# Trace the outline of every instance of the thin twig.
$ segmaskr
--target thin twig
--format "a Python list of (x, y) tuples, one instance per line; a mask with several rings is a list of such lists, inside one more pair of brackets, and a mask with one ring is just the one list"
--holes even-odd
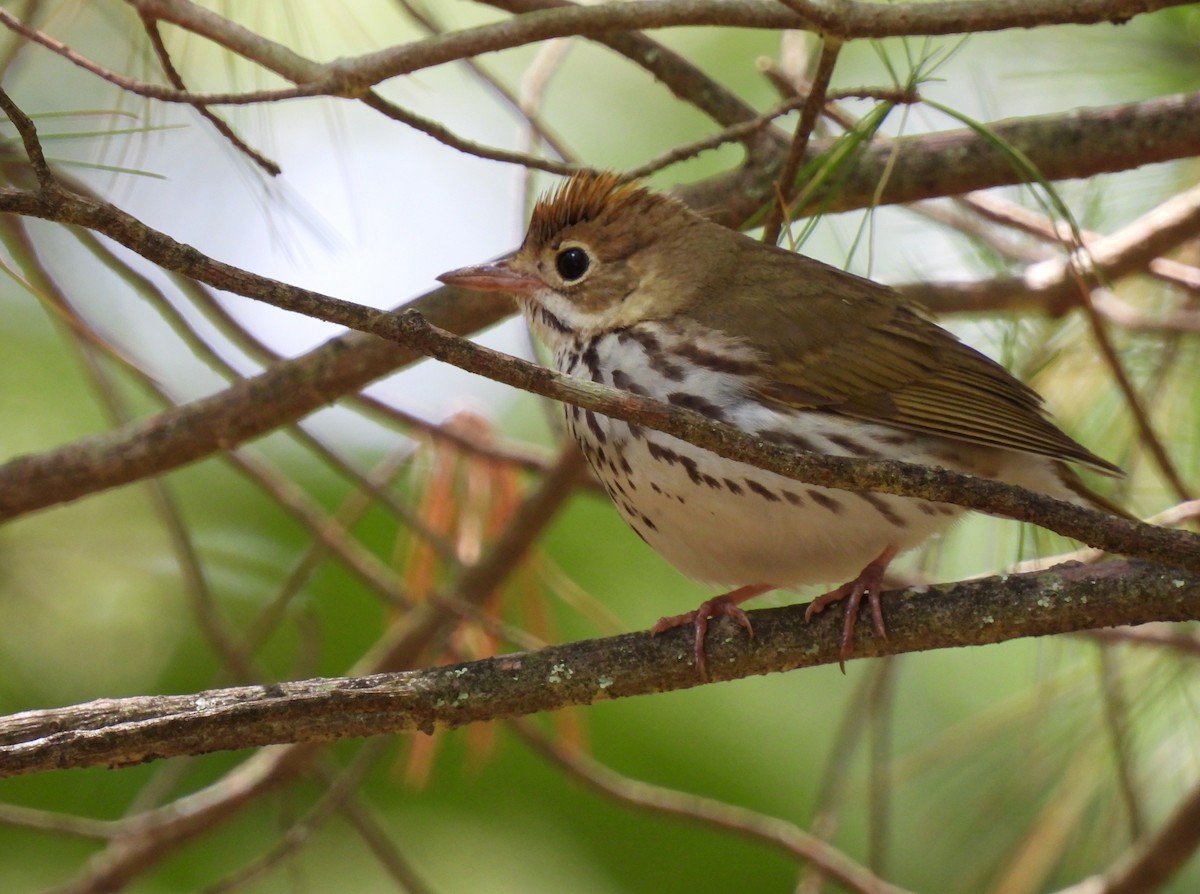
[(1148, 839), (1136, 845), (1102, 874), (1061, 890), (1056, 894), (1149, 894), (1164, 886), (1182, 869), (1200, 847), (1200, 786), (1193, 786), (1159, 830)]
[(301, 761), (312, 753), (312, 747), (268, 749), (257, 753), (211, 784), (161, 807), (121, 821), (122, 835), (111, 840), (106, 848), (93, 855), (76, 875), (54, 889), (54, 894), (95, 894), (100, 891), (119, 891), (134, 878), (171, 854), (177, 846), (210, 830), (291, 778)]
[(1099, 641), (1097, 650), (1098, 654), (1101, 700), (1104, 713), (1104, 725), (1111, 741), (1118, 792), (1125, 808), (1131, 843), (1135, 844), (1142, 839), (1146, 831), (1145, 809), (1133, 764), (1134, 752), (1131, 740), (1131, 715), (1117, 661), (1112, 651), (1104, 641)]
[[(199, 114), (210, 123), (219, 134), (223, 137), (238, 151), (245, 155), (262, 170), (272, 176), (278, 176), (282, 171), (279, 165), (252, 147), (236, 133), (230, 125), (205, 105), (197, 103), (193, 106)], [(147, 16), (143, 12), (142, 19), (144, 28), (150, 40), (151, 45), (168, 79), (177, 90), (186, 91), (186, 85), (163, 41), (156, 20)]]
[(763, 227), (762, 242), (773, 245), (777, 242), (784, 223), (792, 217), (791, 199), (795, 192), (797, 176), (805, 157), (813, 129), (826, 103), (826, 94), (842, 44), (839, 39), (826, 35), (822, 37), (821, 51), (816, 71), (813, 77), (786, 157), (776, 184), (776, 201), (771, 204)]
[(864, 709), (868, 712), (871, 731), (868, 769), (869, 787), (868, 815), (870, 819), (867, 865), (878, 875), (886, 875), (887, 851), (892, 824), (891, 817), (892, 798), (895, 789), (892, 771), (892, 725), (895, 708), (897, 678), (900, 666), (899, 657), (891, 656), (882, 660), (878, 669), (872, 676)]
[(119, 820), (101, 820), (0, 802), (0, 825), (52, 833), (55, 837), (68, 836), (106, 841), (119, 834), (121, 824)]
[(277, 90), (197, 94), (175, 88), (163, 87), (123, 76), (90, 59), (53, 37), (24, 24), (10, 11), (0, 8), (0, 24), (47, 49), (86, 71), (126, 92), (165, 102), (173, 102), (204, 106), (227, 104), (255, 104), (321, 95), (329, 90), (328, 85), (315, 83)]
[[(245, 639), (252, 651), (257, 651), (266, 641), (284, 616), (288, 607), (329, 553), (328, 545), (320, 538), (312, 538), (307, 547), (280, 582), (273, 597), (262, 606), (246, 628)], [(390, 457), (386, 457), (365, 479), (371, 487), (360, 487), (346, 497), (341, 505), (329, 515), (336, 529), (349, 531), (367, 510), (375, 505), (374, 494), (387, 486), (398, 472), (406, 465), (411, 454), (407, 451), (395, 451)], [(443, 549), (448, 550), (447, 561), (456, 562), (452, 548), (439, 537), (434, 548), (441, 555)]]
[(311, 842), (314, 833), (345, 805), (389, 744), (384, 740), (376, 740), (365, 744), (343, 769), (335, 773), (329, 772), (325, 781), (327, 787), (315, 804), (301, 817), (284, 830), (270, 849), (215, 883), (202, 888), (202, 894), (225, 894), (259, 878)]
[(643, 179), (669, 166), (731, 143), (744, 141), (766, 128), (778, 118), (786, 115), (805, 104), (806, 97), (796, 97), (778, 104), (770, 110), (749, 120), (730, 125), (711, 135), (689, 143), (681, 144), (640, 165), (625, 172), (625, 176), (631, 180)]
[(397, 608), (411, 607), (410, 597), (398, 574), (355, 538), (333, 517), (326, 514), (307, 492), (244, 449), (226, 454), (234, 467), (271, 496), (272, 500), (303, 528), (341, 560), (345, 567), (384, 602)]
[[(859, 680), (854, 692), (849, 696), (830, 749), (828, 759), (818, 775), (820, 783), (816, 798), (816, 804), (809, 826), (812, 834), (824, 841), (832, 840), (838, 828), (845, 791), (851, 777), (850, 770), (858, 742), (863, 735), (869, 719), (867, 711), (861, 710), (860, 705), (867, 701), (870, 693), (879, 689), (879, 675), (891, 673), (890, 662), (878, 662)], [(825, 875), (814, 865), (809, 865), (801, 874), (795, 889), (795, 894), (820, 894), (824, 887)]]
[[(497, 77), (488, 71), (478, 60), (469, 57), (462, 60), (463, 64), (511, 108), (522, 115), (530, 129), (563, 161), (573, 160), (573, 153), (565, 146), (560, 137), (551, 131), (538, 117), (530, 112), (513, 92)], [(407, 0), (395, 0), (405, 13), (430, 34), (443, 34), (446, 30), (438, 22), (415, 5)]]
[(405, 109), (387, 100), (373, 90), (368, 92), (360, 99), (366, 106), (393, 120), (401, 122), (451, 148), (481, 158), (514, 164), (526, 168), (567, 175), (580, 170), (585, 167), (573, 162), (566, 162), (543, 158), (535, 155), (487, 146), (460, 137), (438, 122)]
[[(1104, 551), (1089, 548), (1084, 548), (1064, 553), (1020, 561), (1012, 564), (1006, 569), (1012, 573), (1025, 573), (1045, 569), (1066, 562), (1094, 563), (1104, 557)], [(1158, 526), (1175, 527), (1188, 524), (1200, 519), (1200, 500), (1194, 500), (1168, 508), (1145, 519), (1147, 523)]]
[(59, 190), (59, 185), (45, 158), (34, 122), (12, 100), (7, 93), (0, 87), (0, 106), (18, 132), (25, 150), (27, 158), (41, 188), (45, 192), (53, 192)]
[[(1038, 213), (993, 193), (973, 192), (956, 200), (980, 216), (1034, 236), (1043, 241), (1051, 241), (1060, 245), (1069, 245), (1072, 235), (1054, 224), (1046, 215)], [(1165, 257), (1152, 259), (1146, 269), (1148, 274), (1183, 289), (1194, 292), (1200, 291), (1200, 268)], [(1102, 234), (1084, 229), (1079, 231), (1085, 247), (1090, 247), (1095, 241), (1103, 238)]]
[[(690, 104), (722, 126), (729, 126), (755, 117), (755, 110), (718, 80), (712, 78), (675, 51), (638, 31), (590, 34), (590, 38), (622, 55), (646, 71), (665, 86), (678, 98)], [(516, 13), (529, 13), (537, 10), (565, 8), (575, 5), (563, 0), (484, 0), (488, 5)]]
[[(631, 180), (643, 179), (665, 168), (722, 146), (737, 142), (749, 142), (751, 137), (768, 129), (769, 125), (777, 119), (805, 105), (808, 96), (799, 96), (786, 99), (766, 112), (751, 119), (728, 126), (713, 134), (688, 143), (681, 144), (638, 166), (625, 171), (624, 176)], [(863, 90), (829, 91), (826, 99), (866, 98), (892, 102), (899, 104), (913, 101), (912, 95), (892, 90)]]
[(393, 831), (382, 822), (357, 794), (353, 793), (342, 806), (342, 812), (349, 824), (353, 827), (387, 872), (405, 894), (430, 894), (430, 889), (415, 866), (406, 858), (397, 845)]
[(1200, 635), (1181, 629), (1177, 625), (1155, 624), (1138, 628), (1120, 627), (1089, 631), (1081, 635), (1104, 643), (1118, 643), (1169, 649), (1180, 653), (1194, 659), (1200, 657)]
[(690, 821), (740, 836), (782, 851), (793, 859), (801, 860), (861, 894), (903, 894), (903, 890), (891, 884), (855, 862), (828, 843), (783, 820), (728, 803), (630, 778), (619, 773), (578, 751), (568, 749), (554, 742), (527, 721), (516, 721), (510, 726), (534, 751), (590, 788), (618, 802), (658, 814)]
[(1141, 444), (1147, 450), (1175, 497), (1182, 502), (1191, 500), (1194, 494), (1184, 482), (1160, 437), (1155, 430), (1145, 406), (1108, 334), (1104, 320), (1091, 303), (1089, 293), (1081, 296), (1081, 305), (1095, 344), (1123, 396), (1138, 433)]
[(1143, 270), (1161, 255), (1192, 238), (1200, 226), (1200, 187), (1193, 187), (1173, 196), (1110, 235), (1098, 238), (1088, 244), (1085, 251), (1077, 255), (1051, 258), (1031, 265), (1017, 276), (1003, 276), (979, 282), (948, 284), (908, 284), (899, 288), (909, 298), (936, 312), (949, 307), (959, 310), (1015, 309), (1036, 307), (1056, 316), (1079, 302), (1079, 271), (1107, 280), (1114, 280)]

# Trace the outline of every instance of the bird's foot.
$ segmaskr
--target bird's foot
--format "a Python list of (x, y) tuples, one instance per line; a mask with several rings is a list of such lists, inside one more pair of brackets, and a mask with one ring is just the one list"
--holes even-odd
[(694, 654), (697, 671), (702, 681), (709, 682), (705, 649), (705, 638), (710, 619), (723, 616), (731, 618), (753, 636), (752, 625), (745, 611), (740, 608), (740, 603), (774, 589), (769, 585), (749, 585), (705, 601), (694, 611), (659, 619), (651, 629), (651, 635), (655, 636), (677, 627), (692, 625), (694, 630)]
[(843, 600), (847, 601), (839, 654), (839, 666), (844, 674), (846, 660), (852, 656), (853, 636), (863, 597), (867, 597), (875, 633), (883, 639), (887, 640), (887, 630), (884, 622), (880, 598), (883, 576), (898, 550), (890, 545), (875, 559), (866, 565), (856, 578), (829, 592), (814, 599), (805, 612), (805, 619), (809, 620), (830, 605)]

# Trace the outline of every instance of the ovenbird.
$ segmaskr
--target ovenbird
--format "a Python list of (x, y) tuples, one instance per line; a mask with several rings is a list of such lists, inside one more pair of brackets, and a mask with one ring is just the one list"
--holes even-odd
[[(445, 284), (512, 294), (562, 372), (694, 410), (757, 435), (768, 442), (823, 454), (890, 459), (938, 466), (1013, 483), (1057, 497), (1095, 503), (1065, 462), (1079, 463), (1112, 475), (1121, 471), (1078, 444), (1046, 418), (1038, 395), (999, 365), (919, 314), (892, 289), (713, 224), (675, 200), (605, 174), (581, 173), (538, 202), (521, 248), (498, 261), (443, 274)], [(810, 604), (808, 616), (839, 600), (848, 599), (841, 646), (843, 663), (850, 653), (855, 620), (865, 595), (877, 633), (886, 635), (878, 596), (884, 571), (896, 555), (917, 545), (962, 514), (957, 506), (889, 495), (813, 487), (728, 459), (666, 435), (574, 407), (566, 407), (567, 425), (625, 521), (654, 549), (690, 578), (735, 589), (701, 604), (696, 611), (659, 620), (652, 633), (693, 623), (697, 669), (706, 678), (704, 638), (709, 618), (728, 615), (750, 631), (749, 619), (738, 604), (772, 589), (850, 580)]]

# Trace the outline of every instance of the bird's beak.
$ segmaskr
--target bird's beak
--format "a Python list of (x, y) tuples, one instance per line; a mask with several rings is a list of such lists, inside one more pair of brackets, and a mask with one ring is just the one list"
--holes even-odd
[(513, 257), (509, 256), (490, 263), (462, 268), (445, 273), (436, 278), (440, 281), (449, 285), (482, 291), (509, 293), (515, 295), (529, 295), (543, 285), (536, 277), (515, 268)]

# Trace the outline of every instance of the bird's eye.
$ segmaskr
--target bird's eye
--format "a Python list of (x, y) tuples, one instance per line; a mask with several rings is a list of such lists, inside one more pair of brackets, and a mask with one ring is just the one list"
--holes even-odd
[(584, 249), (576, 246), (564, 249), (557, 254), (555, 260), (556, 270), (565, 282), (573, 282), (578, 280), (586, 274), (590, 265), (590, 257)]

